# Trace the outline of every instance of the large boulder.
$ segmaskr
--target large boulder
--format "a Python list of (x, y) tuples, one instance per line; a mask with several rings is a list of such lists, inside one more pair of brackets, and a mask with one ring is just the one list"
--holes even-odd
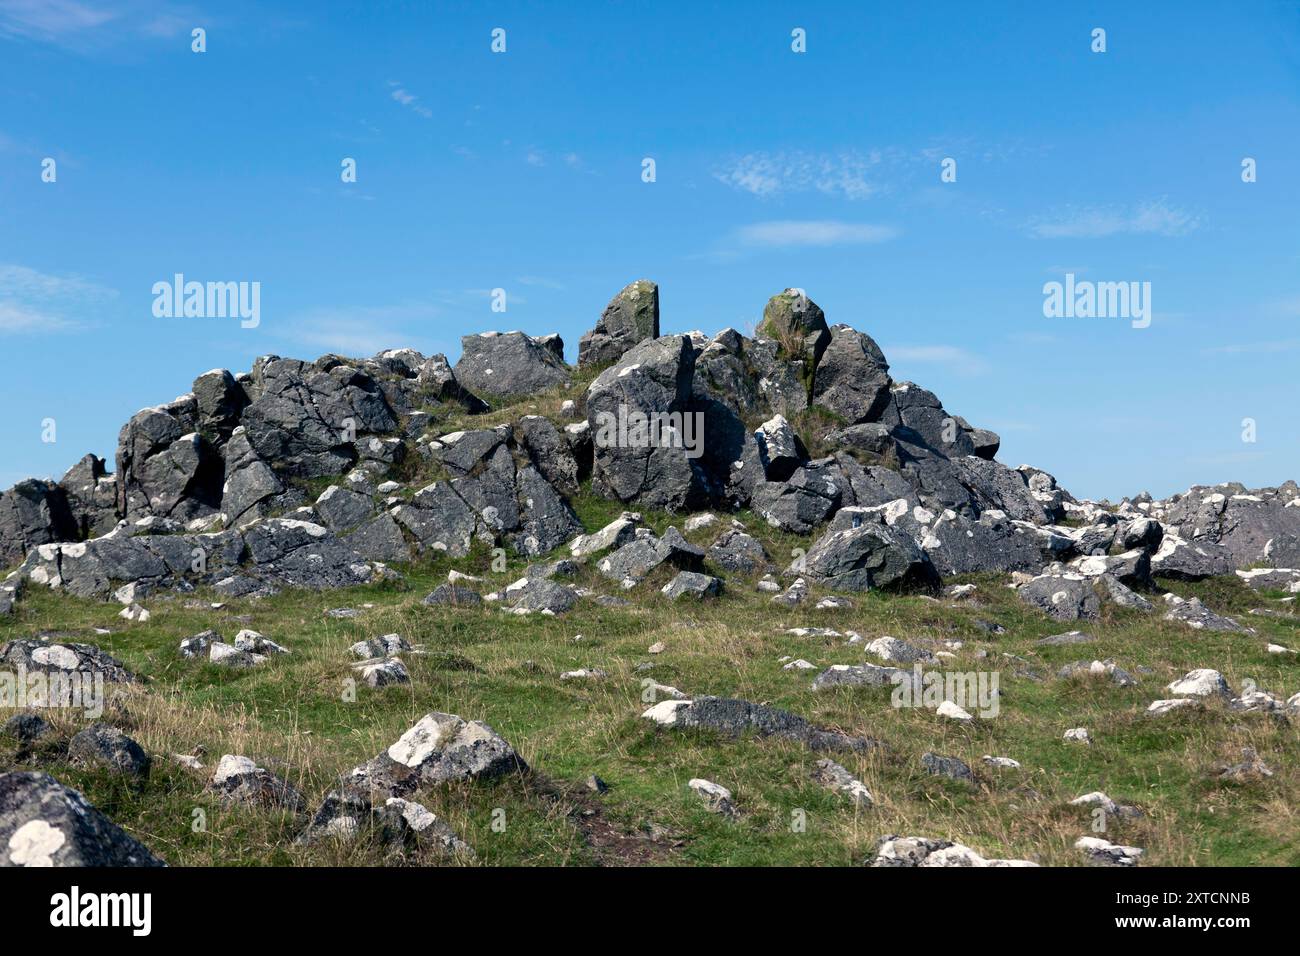
[(617, 361), (630, 349), (645, 340), (659, 338), (659, 298), (657, 284), (643, 279), (631, 283), (619, 292), (608, 304), (592, 330), (582, 336), (579, 343), (578, 364), (582, 366), (607, 364)]
[(77, 523), (59, 486), (46, 480), (29, 479), (20, 482), (0, 495), (0, 566), (8, 566), (21, 561), (28, 552), (39, 545), (55, 542), (76, 540), (80, 537)]
[(0, 773), (0, 867), (132, 867), (166, 865), (149, 850), (114, 824), (87, 801), (82, 794), (62, 785), (48, 774), (35, 772)]
[(830, 340), (816, 368), (812, 398), (814, 403), (834, 413), (851, 425), (877, 421), (889, 402), (891, 381), (888, 373), (889, 367), (882, 352), (872, 338), (845, 325), (837, 325), (830, 330)]
[(811, 394), (815, 369), (831, 341), (832, 337), (821, 308), (800, 289), (789, 288), (769, 299), (757, 330), (760, 336), (774, 341), (778, 344), (780, 353), (785, 359), (800, 362), (800, 375), (805, 395)]
[[(116, 506), (116, 479), (106, 472), (104, 459), (88, 453), (63, 476), (59, 483), (75, 530), (74, 541), (108, 533), (115, 527), (118, 517)], [(0, 531), (0, 542), (4, 534)]]
[(191, 393), (170, 403), (137, 412), (120, 431), (116, 456), (117, 511), (128, 520), (150, 516), (173, 518), (182, 522), (216, 515), (220, 504), (224, 466), (218, 451), (200, 431), (199, 410), (195, 397)]
[(264, 355), (255, 362), (251, 375), (253, 400), (240, 416), (250, 444), (260, 458), (273, 465), (277, 473), (306, 478), (338, 475), (349, 469), (359, 456), (356, 445), (366, 435), (386, 435), (396, 430), (398, 422), (375, 378), (336, 356), (325, 356), (313, 363)]
[(484, 722), (466, 720), (456, 715), (432, 712), (423, 717), (391, 746), (370, 761), (355, 768), (340, 781), (338, 792), (376, 803), (395, 797), (405, 797), (418, 787), (456, 781), (486, 780), (527, 771), (527, 765), (510, 744)]
[(932, 562), (908, 535), (886, 526), (879, 520), (865, 520), (855, 526), (850, 518), (848, 525), (833, 526), (817, 539), (804, 557), (789, 573), (800, 573), (835, 590), (862, 591), (877, 589), (915, 589), (932, 590), (939, 582), (939, 576)]
[(463, 336), (462, 341), (462, 355), (455, 367), (456, 380), (476, 394), (512, 398), (534, 395), (570, 381), (570, 373), (562, 358), (562, 344), (558, 350), (554, 344), (559, 338), (548, 337), (539, 339), (518, 331), (504, 333), (492, 332)]
[(588, 420), (594, 444), (592, 481), (594, 490), (601, 496), (672, 511), (687, 509), (707, 498), (707, 482), (694, 450), (688, 446), (688, 419), (695, 351), (688, 336), (667, 336), (638, 344), (596, 378), (587, 390)]

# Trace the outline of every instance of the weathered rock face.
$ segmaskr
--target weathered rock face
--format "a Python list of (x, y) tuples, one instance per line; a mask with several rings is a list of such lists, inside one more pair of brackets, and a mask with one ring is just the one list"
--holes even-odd
[(792, 567), (789, 573), (801, 573), (836, 590), (861, 591), (876, 589), (910, 589), (931, 590), (937, 586), (940, 578), (931, 561), (910, 536), (886, 526), (879, 519), (853, 524), (851, 518), (837, 525), (833, 524), (812, 546), (803, 560), (802, 568)]
[[(120, 584), (135, 582), (154, 587), (185, 587), (204, 583), (232, 593), (244, 593), (259, 586), (323, 588), (356, 585), (376, 579), (376, 569), (319, 524), (291, 519), (270, 519), (248, 528), (244, 533), (229, 531), (201, 534), (133, 534), (125, 526), (109, 535), (79, 543), (44, 545), (30, 552), (19, 571), (27, 581), (85, 597), (104, 597)], [(240, 582), (252, 584), (241, 591)]]
[[(69, 540), (79, 540), (108, 533), (117, 523), (116, 501), (116, 480), (106, 473), (104, 460), (89, 453), (67, 472), (59, 482), (75, 527)], [(4, 541), (4, 534), (0, 531), (0, 542)]]
[(830, 332), (830, 340), (816, 368), (812, 397), (814, 403), (831, 411), (845, 419), (850, 425), (878, 421), (890, 399), (891, 380), (888, 373), (889, 367), (882, 352), (871, 337), (844, 325), (836, 325)]
[(50, 542), (73, 539), (77, 534), (76, 522), (57, 486), (50, 482), (38, 479), (29, 479), (0, 494), (0, 562), (7, 566), (21, 560), (30, 549)]
[[(1300, 490), (1293, 481), (1279, 487), (1250, 490), (1239, 484), (1220, 485), (1210, 488), (1198, 486), (1164, 501), (1152, 503), (1145, 512), (1171, 531), (1153, 562), (1155, 573), (1175, 577), (1200, 577), (1254, 564), (1283, 568), (1300, 566)], [(1175, 549), (1170, 543), (1171, 536), (1186, 544)]]
[(118, 512), (129, 520), (149, 516), (172, 518), (183, 522), (216, 514), (220, 503), (223, 466), (216, 448), (200, 433), (199, 406), (192, 393), (171, 403), (137, 412), (123, 428), (119, 436), (116, 466)]
[(313, 364), (269, 355), (256, 361), (251, 376), (255, 398), (242, 414), (241, 421), (246, 430), (248, 442), (260, 458), (273, 464), (278, 473), (309, 478), (341, 474), (358, 459), (357, 440), (366, 435), (383, 435), (395, 430), (398, 422), (375, 378), (334, 356), (325, 356)]
[(144, 846), (128, 835), (87, 802), (80, 793), (64, 786), (45, 773), (0, 773), (0, 866), (13, 867), (128, 867), (161, 866), (165, 864)]
[(629, 284), (610, 301), (593, 329), (580, 338), (578, 360), (579, 366), (608, 364), (619, 360), (623, 354), (646, 339), (659, 339), (659, 298), (657, 284), (643, 279)]
[[(773, 527), (796, 534), (857, 531), (865, 516), (853, 511), (848, 527), (832, 524), (847, 509), (875, 510), (876, 533), (850, 535), (853, 554), (834, 557), (822, 546), (816, 573), (855, 587), (933, 582), (933, 574), (1022, 571), (1085, 575), (1100, 598), (1145, 610), (1150, 603), (1132, 590), (1155, 576), (1195, 579), (1249, 565), (1300, 566), (1300, 486), (1199, 488), (1163, 501), (1078, 502), (1044, 471), (998, 464), (999, 437), (947, 411), (934, 394), (909, 382), (892, 383), (886, 359), (870, 336), (844, 325), (828, 326), (822, 309), (794, 288), (770, 299), (755, 340), (733, 330), (658, 337), (658, 288), (642, 279), (617, 294), (580, 347), (580, 365), (615, 363), (560, 410), (561, 422), (530, 414), (515, 422), (436, 436), (438, 406), (452, 403), (473, 414), (489, 408), (471, 389), (512, 400), (569, 384), (560, 337), (502, 333), (467, 336), (455, 372), (442, 356), (395, 348), (363, 360), (327, 355), (311, 363), (265, 355), (244, 375), (217, 368), (195, 378), (190, 394), (134, 415), (121, 432), (114, 475), (89, 454), (58, 483), (29, 480), (0, 495), (0, 560), (23, 568), (0, 585), (0, 614), (8, 614), (26, 581), (98, 596), (120, 583), (183, 588), (209, 583), (230, 596), (269, 592), (280, 586), (335, 587), (385, 573), (368, 562), (404, 562), (431, 551), (463, 557), (476, 542), (538, 558), (583, 531), (565, 498), (590, 483), (598, 496), (670, 511), (751, 508)], [(725, 570), (767, 569), (760, 547), (715, 547), (715, 558)], [(617, 580), (641, 580), (639, 566), (665, 560), (649, 545), (620, 554)], [(406, 483), (423, 468), (440, 476), (413, 495)], [(341, 477), (312, 502), (307, 479)], [(595, 547), (628, 546), (624, 537)]]
[[(392, 516), (415, 537), (421, 550), (441, 551), (456, 557), (466, 555), (475, 539), (489, 544), (506, 543), (521, 555), (535, 556), (547, 553), (583, 530), (567, 502), (528, 459), (527, 451), (516, 446), (510, 427), (450, 433), (428, 443), (427, 454), (453, 477), (435, 482), (422, 489), (408, 502), (391, 509)], [(534, 440), (543, 430), (533, 427)]]
[(603, 496), (676, 512), (706, 501), (706, 481), (696, 460), (688, 454), (683, 418), (680, 439), (646, 424), (652, 416), (681, 415), (688, 412), (696, 352), (687, 336), (667, 336), (638, 344), (592, 382), (587, 391), (588, 422), (594, 439), (593, 488)]
[(455, 374), (460, 383), (478, 395), (492, 395), (512, 398), (536, 394), (569, 381), (570, 374), (562, 359), (562, 342), (557, 350), (558, 337), (535, 338), (522, 332), (490, 333), (463, 336), (462, 341), (462, 355), (455, 367)]

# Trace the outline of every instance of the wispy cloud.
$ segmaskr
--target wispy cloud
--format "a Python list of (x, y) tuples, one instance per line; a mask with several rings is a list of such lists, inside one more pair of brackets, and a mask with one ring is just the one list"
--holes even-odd
[(1025, 227), (1030, 237), (1047, 239), (1068, 238), (1101, 238), (1119, 235), (1145, 235), (1180, 236), (1194, 231), (1199, 225), (1199, 217), (1191, 211), (1177, 207), (1163, 198), (1126, 206), (1067, 206), (1030, 220)]
[(894, 238), (899, 234), (897, 229), (884, 225), (848, 222), (833, 220), (777, 220), (756, 223), (738, 228), (733, 235), (739, 244), (750, 247), (782, 248), (816, 246), (820, 247), (884, 242)]
[(16, 264), (0, 264), (0, 334), (31, 334), (64, 332), (84, 327), (86, 323), (75, 314), (99, 307), (119, 294), (114, 290), (78, 276), (49, 274)]
[(883, 187), (876, 177), (881, 165), (897, 155), (892, 151), (872, 150), (867, 152), (845, 151), (834, 153), (782, 152), (754, 152), (731, 158), (714, 172), (714, 178), (731, 187), (763, 198), (774, 197), (786, 193), (815, 191), (854, 200), (868, 199), (880, 192)]
[(424, 118), (433, 119), (433, 111), (419, 102), (419, 97), (403, 87), (399, 81), (389, 81), (389, 86), (393, 88), (390, 94), (393, 100)]
[(105, 9), (101, 5), (93, 5), (72, 0), (0, 0), (0, 35), (50, 41), (83, 35), (117, 18), (117, 12)]
[(142, 37), (163, 40), (186, 34), (195, 26), (212, 27), (212, 19), (187, 6), (152, 0), (116, 0), (112, 2), (83, 2), (79, 0), (0, 0), (0, 38), (50, 43), (78, 51), (84, 51)]
[(961, 375), (982, 375), (989, 371), (988, 363), (980, 357), (960, 347), (945, 345), (921, 345), (917, 346), (893, 346), (882, 349), (892, 362), (901, 361), (905, 363), (942, 365)]

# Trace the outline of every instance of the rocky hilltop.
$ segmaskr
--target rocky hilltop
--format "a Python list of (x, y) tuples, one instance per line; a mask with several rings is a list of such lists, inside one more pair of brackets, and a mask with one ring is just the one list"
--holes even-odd
[[(0, 560), (13, 567), (0, 592), (0, 611), (8, 613), (25, 585), (133, 601), (154, 589), (210, 586), (229, 596), (268, 593), (282, 587), (326, 588), (374, 581), (428, 551), (465, 556), (476, 543), (538, 558), (596, 529), (583, 528), (567, 499), (588, 482), (592, 493), (633, 507), (674, 512), (751, 509), (775, 529), (813, 539), (787, 573), (838, 590), (934, 588), (945, 576), (987, 571), (1014, 572), (1023, 598), (1060, 620), (1095, 616), (1099, 600), (1141, 605), (1153, 574), (1190, 580), (1237, 571), (1249, 583), (1300, 590), (1300, 490), (1293, 481), (1278, 488), (1198, 487), (1160, 502), (1143, 495), (1114, 504), (1076, 499), (1045, 470), (997, 462), (999, 437), (947, 410), (932, 391), (891, 378), (887, 359), (867, 332), (829, 323), (819, 306), (792, 288), (769, 299), (753, 338), (734, 330), (661, 336), (657, 285), (641, 279), (616, 295), (580, 343), (578, 366), (566, 365), (561, 337), (491, 332), (465, 336), (459, 362), (398, 348), (363, 360), (329, 354), (311, 362), (265, 355), (246, 373), (212, 370), (197, 377), (189, 394), (134, 414), (121, 430), (111, 475), (103, 459), (87, 454), (58, 482), (29, 478), (0, 495)], [(604, 529), (622, 548), (606, 560), (623, 581), (660, 553)], [(545, 394), (564, 396), (557, 415), (494, 420), (498, 409)], [(714, 546), (722, 567), (750, 567), (746, 541), (726, 530)], [(651, 442), (606, 426), (627, 421), (677, 423)], [(697, 422), (695, 445), (682, 439)]]

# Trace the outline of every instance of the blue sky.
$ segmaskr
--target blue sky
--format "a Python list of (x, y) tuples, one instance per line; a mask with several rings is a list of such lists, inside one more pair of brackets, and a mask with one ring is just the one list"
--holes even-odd
[[(1041, 466), (1078, 495), (1170, 494), (1194, 483), (1274, 484), (1300, 476), (1300, 10), (1295, 3), (540, 4), (436, 3), (171, 4), (110, 0), (0, 0), (0, 349), (6, 354), (0, 488), (29, 474), (58, 476), (88, 450), (112, 458), (118, 429), (136, 409), (172, 399), (208, 368), (247, 369), (256, 355), (368, 354), (398, 345), (458, 357), (460, 335), (493, 328), (562, 333), (571, 354), (612, 293), (639, 276), (660, 283), (663, 331), (751, 329), (767, 297), (787, 286), (804, 287), (829, 317), (871, 333), (892, 363), (894, 376), (932, 388), (951, 411), (1003, 434), (1002, 461)], [(261, 282), (261, 326), (244, 330), (235, 319), (154, 318), (151, 287), (179, 272), (192, 279)], [(1044, 318), (1042, 285), (1069, 272), (1083, 280), (1151, 282), (1154, 319), (1144, 330), (1121, 318)], [(491, 312), (489, 289), (507, 290), (508, 313)], [(207, 53), (191, 53), (191, 28), (207, 29)], [(957, 159), (957, 182), (940, 182), (942, 158)], [(344, 157), (357, 160), (358, 182), (339, 181)], [(1241, 182), (1242, 158), (1257, 160), (1258, 182)], [(793, 28), (807, 30), (807, 53), (791, 51)], [(56, 159), (57, 182), (41, 182), (43, 158)], [(1093, 28), (1106, 29), (1106, 53), (1091, 52)], [(506, 29), (506, 53), (490, 52), (495, 27)], [(656, 182), (641, 182), (643, 158), (656, 160)], [(57, 442), (41, 441), (45, 418), (56, 420)], [(1256, 441), (1242, 442), (1242, 419), (1255, 419)]]

